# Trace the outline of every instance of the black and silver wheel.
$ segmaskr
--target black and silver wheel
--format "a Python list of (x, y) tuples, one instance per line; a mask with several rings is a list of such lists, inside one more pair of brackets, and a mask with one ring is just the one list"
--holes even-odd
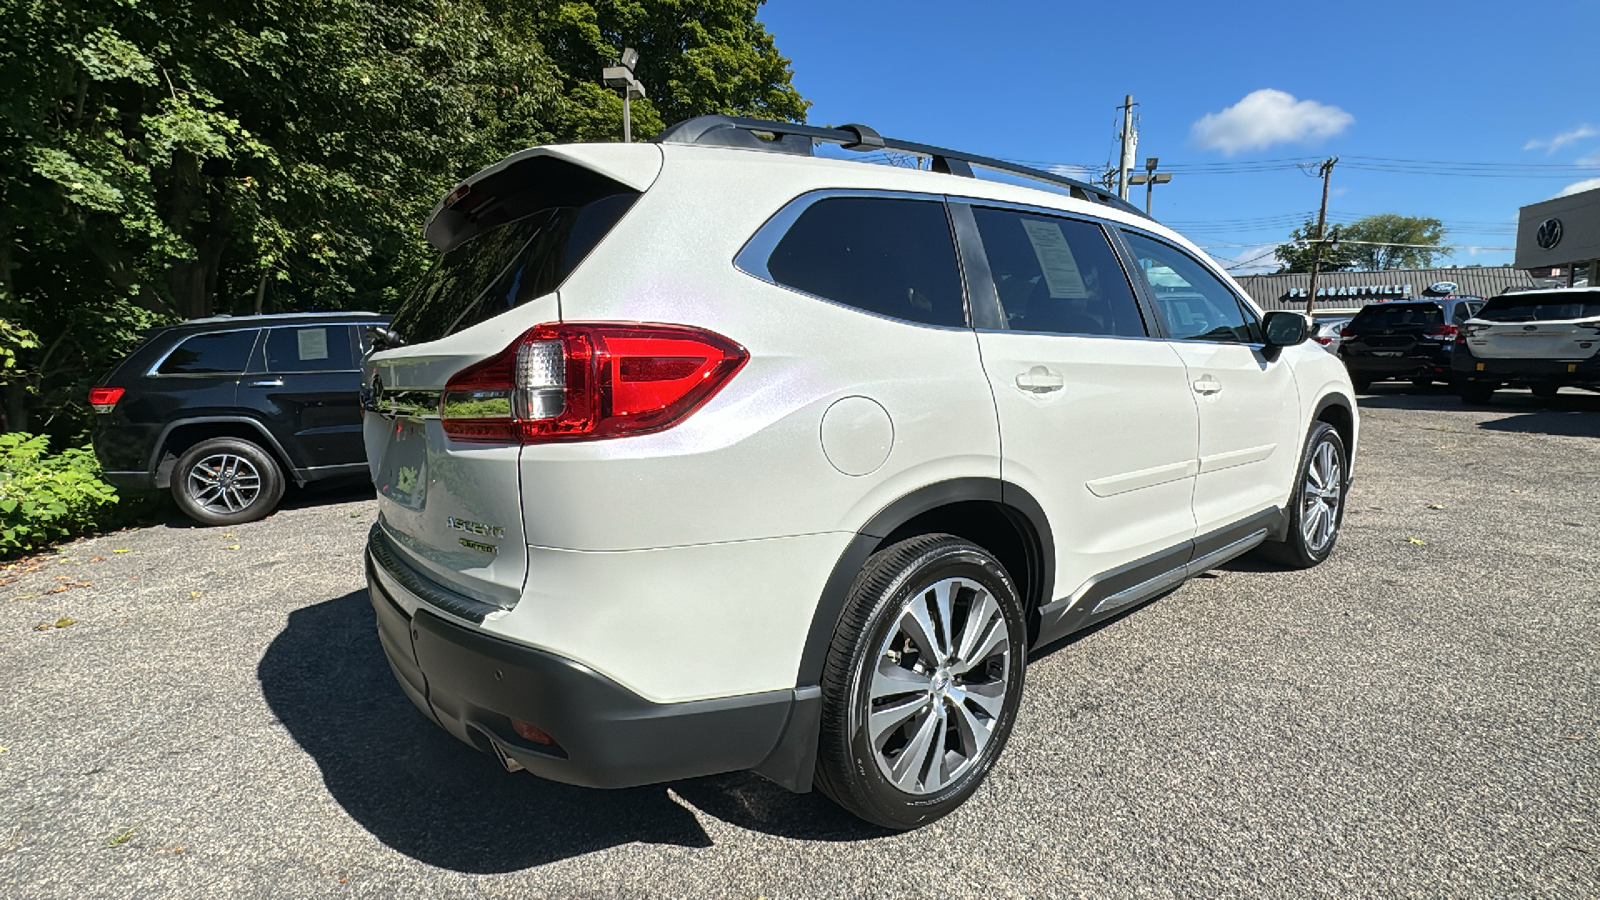
[(857, 579), (830, 649), (822, 685), (824, 707), (816, 783), (836, 802), (859, 817), (890, 828), (907, 829), (933, 821), (958, 807), (977, 787), (1001, 751), (1014, 722), (1023, 681), (1027, 634), (1024, 611), (1008, 574), (991, 554), (974, 544), (946, 534), (905, 540), (872, 556)]
[(1334, 427), (1319, 421), (1312, 428), (1301, 463), (1299, 479), (1291, 499), (1288, 533), (1284, 540), (1265, 543), (1261, 548), (1264, 553), (1282, 564), (1297, 568), (1307, 568), (1317, 565), (1327, 558), (1336, 543), (1344, 511), (1344, 499), (1348, 484), (1348, 455), (1342, 439)]
[(177, 461), (171, 474), (171, 489), (176, 502), (186, 515), (203, 525), (233, 525), (264, 518), (276, 508), (284, 489), (284, 479), (278, 465), (266, 451), (251, 442), (233, 438), (218, 438), (201, 442), (183, 453)]

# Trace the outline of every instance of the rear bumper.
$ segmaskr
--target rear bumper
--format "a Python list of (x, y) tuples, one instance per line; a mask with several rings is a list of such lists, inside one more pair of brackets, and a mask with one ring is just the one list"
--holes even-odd
[(1502, 383), (1576, 385), (1600, 385), (1600, 356), (1580, 361), (1543, 359), (1479, 358), (1468, 352), (1462, 352), (1456, 357), (1453, 373), (1456, 380), (1467, 382), (1484, 381)]
[(148, 471), (117, 471), (103, 470), (100, 474), (101, 479), (117, 488), (127, 490), (154, 490), (157, 486), (154, 478)]
[(1341, 357), (1350, 373), (1375, 378), (1448, 377), (1452, 366), (1452, 351), (1440, 349), (1423, 352), (1411, 352), (1401, 356), (1376, 356), (1369, 353), (1349, 353), (1341, 351)]
[[(787, 760), (810, 762), (784, 740), (791, 719), (805, 723), (815, 716), (814, 692), (789, 690), (674, 703), (653, 703), (579, 662), (467, 628), (428, 611), (413, 594), (404, 600), (416, 613), (409, 617), (396, 594), (407, 590), (377, 569), (370, 551), (367, 556), (367, 577), (381, 644), (402, 689), (419, 709), (460, 740), (500, 758), (511, 769), (522, 767), (543, 778), (586, 787), (620, 788), (753, 768), (796, 790), (809, 788), (809, 772), (783, 772)], [(560, 745), (556, 749), (524, 739), (511, 728), (513, 718), (540, 728)], [(793, 735), (802, 741), (815, 730), (799, 726)]]

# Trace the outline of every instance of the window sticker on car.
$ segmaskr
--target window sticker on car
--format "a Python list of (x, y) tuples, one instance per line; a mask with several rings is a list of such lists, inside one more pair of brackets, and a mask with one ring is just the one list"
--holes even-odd
[(329, 358), (327, 334), (326, 328), (309, 328), (297, 330), (298, 354), (300, 361), (321, 360)]
[(1084, 299), (1089, 296), (1086, 286), (1070, 247), (1058, 224), (1022, 218), (1020, 223), (1026, 232), (1036, 255), (1051, 298), (1056, 299)]

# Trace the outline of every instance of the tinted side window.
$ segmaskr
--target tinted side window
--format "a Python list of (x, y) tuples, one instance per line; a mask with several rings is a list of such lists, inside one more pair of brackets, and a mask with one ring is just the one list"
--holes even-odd
[(268, 329), (265, 348), (267, 372), (276, 373), (346, 371), (358, 368), (352, 359), (348, 325), (330, 325), (324, 326)]
[(244, 371), (258, 333), (255, 329), (211, 334), (196, 335), (185, 340), (167, 356), (157, 371), (161, 374), (236, 374)]
[(775, 282), (871, 313), (930, 325), (962, 327), (966, 322), (963, 292), (952, 238), (943, 204), (938, 201), (878, 198), (839, 197), (818, 201), (803, 212), (775, 247), (766, 265)]
[(1134, 232), (1125, 232), (1141, 270), (1153, 293), (1159, 310), (1173, 338), (1213, 341), (1262, 342), (1259, 320), (1240, 301), (1235, 293), (1201, 263), (1182, 251)]
[(1092, 223), (1006, 210), (979, 208), (973, 210), (1008, 326), (1017, 330), (1083, 335), (1146, 336), (1146, 330), (1132, 288), (1102, 229)]

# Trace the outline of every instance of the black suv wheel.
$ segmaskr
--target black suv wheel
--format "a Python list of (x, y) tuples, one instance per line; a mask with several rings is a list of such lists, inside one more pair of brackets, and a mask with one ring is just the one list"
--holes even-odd
[(855, 815), (888, 828), (909, 829), (930, 822), (952, 811), (974, 792), (1003, 748), (1014, 721), (1022, 688), (1027, 636), (1024, 611), (1008, 574), (995, 558), (979, 546), (944, 533), (905, 540), (873, 555), (858, 577), (831, 646), (822, 683), (824, 705), (816, 781), (823, 792)]
[(171, 489), (176, 502), (185, 514), (203, 525), (231, 525), (258, 520), (270, 514), (276, 507), (284, 491), (284, 477), (277, 463), (264, 449), (248, 441), (235, 438), (216, 438), (197, 443), (179, 457), (171, 475)]

